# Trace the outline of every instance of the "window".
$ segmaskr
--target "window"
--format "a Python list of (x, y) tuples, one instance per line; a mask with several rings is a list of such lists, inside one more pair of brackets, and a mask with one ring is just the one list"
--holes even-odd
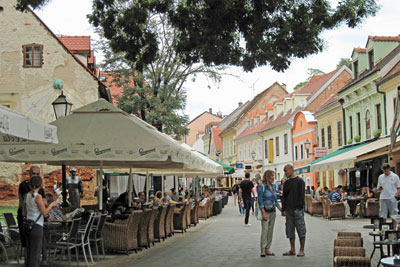
[(396, 108), (397, 104), (396, 98), (393, 98), (393, 112), (395, 113), (396, 112)]
[(362, 137), (361, 136), (361, 117), (359, 112), (355, 115), (357, 115), (357, 130), (358, 136)]
[(269, 118), (268, 113), (268, 110), (265, 114), (266, 120), (270, 119)]
[(365, 116), (365, 123), (366, 135), (366, 139), (370, 139), (371, 137), (371, 133), (370, 118), (370, 114), (369, 110), (367, 110)]
[(328, 140), (327, 138), (328, 144), (328, 149), (331, 149), (332, 147), (332, 136), (331, 127), (329, 124), (327, 127), (327, 136)]
[(233, 140), (233, 155), (236, 155), (236, 142), (237, 141)]
[(273, 139), (269, 139), (269, 145), (268, 143), (269, 149), (269, 154), (268, 158), (269, 163), (273, 163), (274, 159), (274, 157), (273, 152), (274, 154), (273, 148), (273, 144), (274, 140)]
[(246, 158), (251, 159), (251, 145), (252, 144), (248, 143), (248, 157)]
[(349, 126), (350, 130), (350, 139), (353, 139), (353, 120), (352, 116), (349, 116), (349, 124), (350, 128)]
[(243, 159), (247, 159), (247, 148), (246, 144), (243, 144), (244, 148), (244, 150)]
[(276, 156), (279, 156), (279, 137), (276, 137), (275, 140), (276, 152)]
[(258, 147), (258, 158), (261, 159), (262, 159), (262, 142), (260, 139), (258, 143), (259, 144)]
[(295, 152), (294, 150), (295, 154), (294, 152), (295, 156), (295, 161), (298, 161), (298, 147), (296, 144), (294, 148), (295, 148)]
[(257, 118), (257, 124), (260, 124), (260, 115), (258, 115)]
[(242, 160), (242, 147), (239, 143), (239, 160)]
[(256, 159), (258, 154), (257, 153), (257, 143), (258, 142), (254, 141), (253, 146), (253, 150), (255, 153), (255, 157), (256, 155), (255, 159)]
[(380, 104), (376, 104), (376, 108), (377, 122), (377, 129), (382, 129), (381, 113), (381, 106)]
[(42, 45), (34, 44), (23, 45), (23, 58), (24, 56), (23, 63), (23, 67), (26, 68), (38, 68), (42, 67), (43, 55), (43, 47)]
[(265, 145), (264, 149), (265, 151), (264, 150), (265, 154), (265, 159), (269, 158), (268, 157), (268, 140), (265, 140), (264, 143), (264, 147)]
[(284, 154), (288, 154), (288, 135), (286, 134), (284, 134)]
[(338, 146), (342, 146), (342, 123), (343, 122), (339, 121), (337, 123), (337, 130), (338, 142)]
[(353, 69), (354, 77), (356, 80), (358, 77), (358, 61), (354, 61), (353, 65)]
[(251, 125), (253, 128), (254, 124), (254, 118), (252, 118), (251, 121)]
[(372, 50), (368, 52), (369, 62), (369, 66), (371, 70), (374, 66), (374, 57), (373, 50)]
[(325, 147), (325, 133), (324, 128), (321, 128), (321, 147)]
[(300, 160), (303, 160), (304, 158), (304, 147), (302, 143), (300, 146)]

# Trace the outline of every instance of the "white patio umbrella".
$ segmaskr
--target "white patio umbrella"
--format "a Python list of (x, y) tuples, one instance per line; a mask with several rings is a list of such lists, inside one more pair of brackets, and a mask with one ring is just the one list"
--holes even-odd
[(50, 125), (41, 121), (34, 119), (10, 109), (0, 105), (0, 145), (7, 144), (13, 144), (44, 143), (58, 143), (57, 134), (57, 130), (56, 126)]

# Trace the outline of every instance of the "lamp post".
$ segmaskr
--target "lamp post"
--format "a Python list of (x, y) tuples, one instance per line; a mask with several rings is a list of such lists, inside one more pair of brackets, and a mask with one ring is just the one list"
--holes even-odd
[[(68, 101), (62, 90), (63, 86), (63, 84), (62, 80), (58, 79), (56, 79), (53, 83), (53, 88), (57, 90), (61, 90), (61, 95), (60, 95), (55, 99), (53, 103), (52, 103), (56, 119), (57, 119), (68, 116), (69, 115), (71, 111), (72, 103)], [(68, 205), (66, 199), (67, 195), (66, 186), (67, 188), (66, 179), (66, 165), (62, 163), (62, 192), (63, 200), (62, 207), (67, 207)]]
[(251, 152), (251, 156), (253, 160), (254, 161), (256, 157), (256, 152), (254, 150)]
[(314, 154), (310, 152), (311, 144), (310, 140), (308, 139), (307, 139), (304, 144), (305, 148), (307, 152), (307, 158), (309, 158), (309, 154)]

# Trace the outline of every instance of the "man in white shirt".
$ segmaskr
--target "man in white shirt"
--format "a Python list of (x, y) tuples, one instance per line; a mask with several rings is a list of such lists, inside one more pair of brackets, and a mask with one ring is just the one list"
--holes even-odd
[(385, 219), (389, 216), (393, 215), (397, 215), (398, 211), (397, 204), (397, 198), (400, 193), (400, 180), (398, 175), (394, 173), (390, 170), (390, 165), (386, 163), (381, 167), (384, 173), (379, 176), (378, 183), (378, 190), (381, 192), (380, 197), (380, 217)]

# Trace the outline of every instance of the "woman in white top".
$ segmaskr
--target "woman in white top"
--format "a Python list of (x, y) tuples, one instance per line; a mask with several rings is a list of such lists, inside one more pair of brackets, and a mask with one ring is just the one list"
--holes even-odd
[(30, 231), (25, 231), (27, 243), (26, 251), (25, 256), (25, 267), (36, 267), (40, 266), (40, 257), (42, 248), (43, 232), (43, 228), (44, 216), (46, 216), (52, 208), (56, 205), (56, 201), (52, 202), (46, 209), (42, 196), (38, 192), (42, 186), (42, 180), (40, 176), (34, 176), (29, 179), (29, 184), (31, 191), (25, 195), (25, 199), (24, 214), (27, 219), (32, 220), (36, 222), (32, 230)]

